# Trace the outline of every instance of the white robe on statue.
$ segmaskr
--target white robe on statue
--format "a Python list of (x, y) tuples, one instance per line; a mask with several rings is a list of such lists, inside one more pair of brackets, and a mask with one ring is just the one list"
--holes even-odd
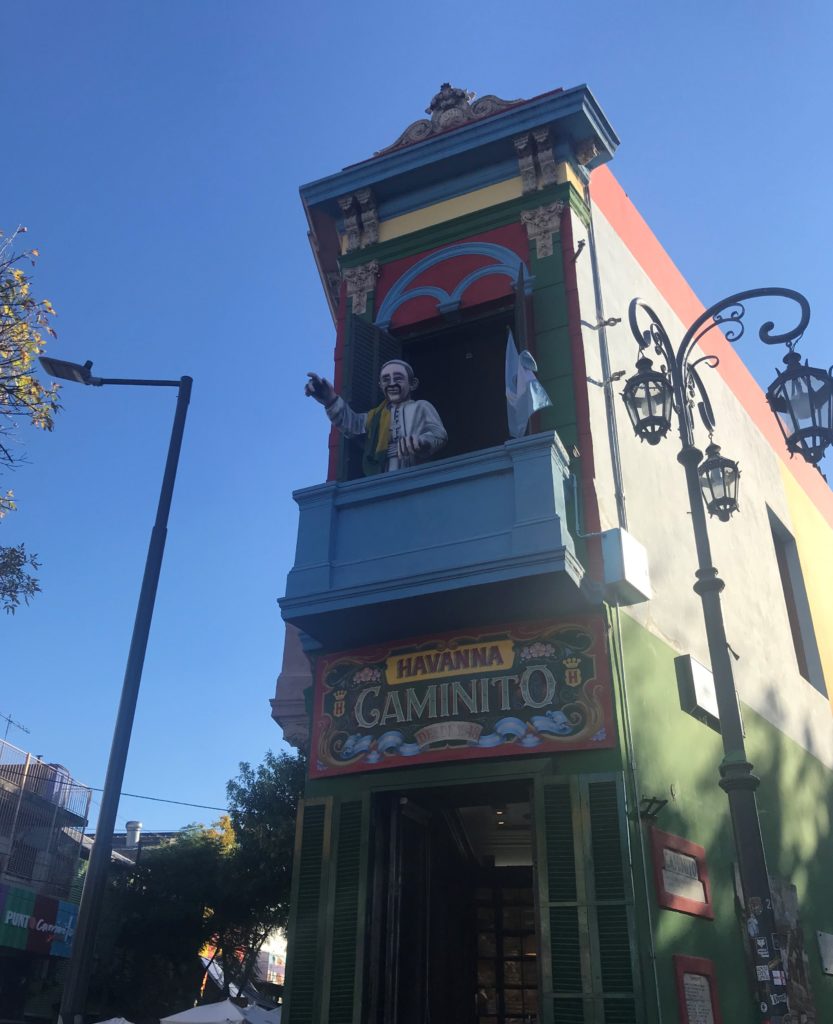
[[(417, 465), (427, 460), (447, 442), (447, 434), (437, 411), (427, 400), (410, 400), (390, 406), (390, 434), (385, 472)], [(326, 410), (328, 417), (337, 429), (347, 437), (358, 437), (367, 434), (367, 413), (357, 413), (339, 396)], [(396, 453), (398, 439), (412, 435), (420, 442), (430, 446), (425, 454), (400, 456)]]

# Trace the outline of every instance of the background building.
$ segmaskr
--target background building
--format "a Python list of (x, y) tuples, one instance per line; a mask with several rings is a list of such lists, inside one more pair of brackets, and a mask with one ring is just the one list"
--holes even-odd
[[(721, 1019), (742, 1024), (784, 1014), (786, 1003), (759, 1005), (781, 947), (794, 1021), (833, 1019), (831, 862), (833, 617), (833, 496), (818, 473), (788, 454), (764, 398), (721, 331), (711, 331), (703, 347), (720, 365), (704, 366), (718, 438), (743, 467), (742, 514), (711, 529), (715, 563), (726, 583), (723, 608), (749, 757), (762, 780), (757, 803), (770, 872), (777, 933), (757, 936), (754, 900), (745, 900), (737, 880), (731, 823), (717, 771), (723, 757), (702, 608), (692, 586), (697, 564), (685, 481), (673, 440), (656, 447), (637, 443), (618, 393), (639, 354), (627, 317), (632, 298), (647, 300), (677, 341), (704, 310), (607, 168), (619, 140), (586, 86), (510, 102), (443, 86), (423, 118), (371, 159), (301, 188), (314, 251), (336, 326), (335, 388), (359, 411), (378, 404), (378, 367), (393, 356), (408, 359), (449, 431), (449, 445), (434, 461), (413, 469), (362, 479), (360, 446), (331, 434), (328, 483), (295, 493), (300, 510), (297, 556), (280, 605), (289, 629), (273, 711), (287, 738), (309, 751), (310, 776), (298, 826), (285, 1010), (289, 1024), (311, 1021), (530, 1021), (581, 1024)], [(534, 417), (529, 436), (507, 440), (504, 365), (508, 328), (526, 341), (554, 405)]]
[(78, 873), (79, 856), (91, 797), (90, 789), (74, 781), (63, 766), (46, 762), (4, 741), (0, 741), (0, 1015), (5, 1019), (23, 1019), (24, 1010), (30, 1016), (52, 1019), (61, 964), (70, 954), (80, 892)]

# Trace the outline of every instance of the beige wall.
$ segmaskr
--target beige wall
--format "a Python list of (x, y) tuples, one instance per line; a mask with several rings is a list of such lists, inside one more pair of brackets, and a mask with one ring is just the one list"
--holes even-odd
[[(833, 719), (828, 699), (799, 675), (771, 536), (767, 505), (792, 533), (798, 545), (828, 686), (833, 689), (833, 602), (829, 583), (833, 557), (833, 531), (782, 463), (719, 373), (704, 367), (703, 373), (716, 415), (715, 439), (741, 467), (740, 510), (728, 523), (709, 521), (714, 563), (726, 583), (723, 604), (728, 642), (740, 658), (733, 666), (740, 699), (833, 769)], [(671, 434), (655, 448), (636, 440), (621, 399), (623, 379), (613, 386), (629, 530), (648, 550), (655, 596), (652, 601), (629, 608), (626, 612), (674, 648), (709, 665), (701, 604), (692, 590), (696, 562), (683, 469), (676, 460), (680, 441)], [(652, 304), (675, 344), (686, 330), (648, 275), (597, 207), (594, 222), (605, 316), (623, 318), (621, 323), (607, 331), (611, 369), (633, 373), (638, 350), (627, 322), (628, 303), (636, 295)], [(603, 389), (587, 384), (602, 529), (617, 525)], [(576, 261), (582, 319), (596, 322), (590, 258)], [(598, 334), (584, 327), (583, 334), (589, 375), (601, 380)], [(585, 227), (574, 218), (575, 239), (586, 237)], [(700, 426), (697, 440), (704, 449), (709, 438)], [(819, 551), (827, 552), (825, 566), (815, 561)]]

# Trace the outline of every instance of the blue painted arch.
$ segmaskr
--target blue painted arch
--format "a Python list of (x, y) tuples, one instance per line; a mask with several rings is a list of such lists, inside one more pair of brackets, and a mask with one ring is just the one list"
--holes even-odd
[[(504, 246), (493, 243), (479, 242), (464, 242), (448, 246), (426, 256), (415, 264), (401, 276), (387, 294), (378, 312), (375, 322), (380, 328), (388, 328), (397, 309), (406, 302), (414, 298), (425, 296), (436, 299), (439, 312), (444, 313), (459, 308), (463, 295), (470, 285), (484, 277), (496, 274), (504, 275), (515, 281), (521, 266), (524, 266), (525, 290), (527, 294), (531, 293), (533, 281), (528, 269), (518, 254)], [(455, 257), (478, 255), (497, 261), (478, 268), (464, 277), (450, 294), (440, 287), (426, 285), (414, 287), (409, 290), (409, 286), (426, 270)]]

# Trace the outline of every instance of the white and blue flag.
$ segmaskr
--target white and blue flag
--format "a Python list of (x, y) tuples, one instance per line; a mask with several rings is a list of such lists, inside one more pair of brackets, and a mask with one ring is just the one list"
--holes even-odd
[(509, 432), (511, 437), (518, 438), (526, 434), (532, 414), (539, 410), (552, 405), (550, 398), (536, 377), (537, 367), (536, 361), (529, 351), (525, 349), (518, 353), (511, 329), (508, 334), (505, 361), (505, 383)]

